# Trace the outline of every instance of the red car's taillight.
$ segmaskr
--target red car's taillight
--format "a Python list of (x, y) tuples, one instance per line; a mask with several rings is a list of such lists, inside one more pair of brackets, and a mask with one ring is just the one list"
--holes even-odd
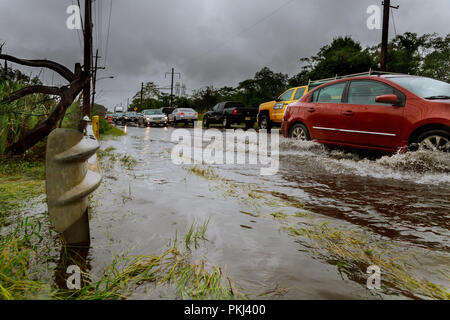
[(181, 111), (180, 116), (183, 116), (185, 114), (182, 112)]

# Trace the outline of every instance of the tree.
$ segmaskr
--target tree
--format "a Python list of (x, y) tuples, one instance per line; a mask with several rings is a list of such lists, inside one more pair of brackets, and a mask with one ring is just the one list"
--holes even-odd
[(423, 57), (422, 62), (419, 73), (421, 75), (447, 82), (450, 82), (450, 33), (445, 38), (439, 37), (435, 34), (427, 39), (426, 47), (433, 49), (429, 52)]
[(289, 80), (289, 84), (306, 85), (309, 80), (314, 80), (333, 77), (337, 75), (341, 75), (359, 73), (368, 71), (377, 67), (370, 49), (362, 49), (360, 43), (355, 41), (350, 37), (338, 37), (333, 40), (331, 44), (323, 46), (316, 55), (308, 58), (301, 58), (300, 61), (306, 64), (302, 68), (301, 72)]
[(193, 99), (193, 103), (196, 107), (197, 110), (202, 111), (207, 110), (218, 103), (220, 99), (220, 95), (218, 89), (214, 88), (214, 86), (207, 86), (198, 90), (194, 91), (192, 98)]
[(80, 63), (75, 64), (74, 73), (62, 65), (56, 62), (48, 60), (30, 60), (20, 59), (10, 55), (0, 54), (0, 60), (4, 60), (26, 66), (51, 69), (63, 77), (68, 83), (68, 85), (60, 87), (45, 86), (41, 84), (31, 84), (13, 92), (1, 100), (0, 103), (4, 104), (8, 104), (30, 95), (39, 94), (45, 94), (51, 96), (57, 96), (61, 99), (46, 118), (38, 123), (24, 135), (6, 149), (6, 154), (20, 155), (40, 141), (47, 137), (50, 132), (56, 128), (58, 123), (64, 116), (67, 109), (73, 102), (82, 90), (85, 85), (90, 79), (90, 70), (82, 70)]
[(358, 73), (367, 71), (376, 66), (368, 50), (363, 50), (360, 44), (349, 37), (339, 37), (334, 39), (330, 45), (325, 46), (320, 49), (317, 55), (310, 58), (309, 61), (312, 61), (312, 68), (310, 76), (315, 79), (331, 77), (338, 75)]
[[(133, 112), (136, 107), (138, 112), (147, 109), (154, 109), (163, 107), (159, 99), (162, 94), (154, 82), (147, 82), (143, 87), (142, 91), (140, 90), (133, 96), (132, 101), (129, 107)], [(141, 101), (141, 91), (142, 93), (142, 104)]]

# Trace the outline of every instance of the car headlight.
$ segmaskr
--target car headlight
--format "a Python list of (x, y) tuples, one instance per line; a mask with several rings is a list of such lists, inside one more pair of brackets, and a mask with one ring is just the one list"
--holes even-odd
[(283, 108), (284, 104), (282, 103), (277, 103), (273, 108), (274, 110), (278, 110)]

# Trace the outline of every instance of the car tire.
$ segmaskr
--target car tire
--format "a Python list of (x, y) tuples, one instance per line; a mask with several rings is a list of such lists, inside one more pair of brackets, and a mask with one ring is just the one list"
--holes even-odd
[(228, 117), (224, 117), (222, 123), (222, 124), (225, 129), (229, 129), (230, 128), (230, 124), (227, 118)]
[(210, 124), (209, 125), (209, 121), (207, 117), (205, 115), (202, 121), (203, 127), (208, 129)]
[(305, 125), (301, 124), (302, 123), (297, 123), (292, 126), (289, 132), (289, 137), (293, 139), (304, 141), (308, 141), (311, 140), (309, 132)]
[(270, 132), (272, 125), (272, 124), (268, 115), (267, 114), (263, 114), (259, 117), (259, 121), (258, 125), (260, 129), (266, 130), (269, 132)]
[(423, 133), (418, 136), (413, 145), (410, 146), (410, 150), (429, 150), (446, 152), (450, 152), (450, 131), (443, 129), (433, 129), (435, 130), (430, 130)]

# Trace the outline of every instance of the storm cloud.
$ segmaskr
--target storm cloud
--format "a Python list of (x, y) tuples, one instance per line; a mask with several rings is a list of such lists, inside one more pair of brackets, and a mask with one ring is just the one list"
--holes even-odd
[[(366, 25), (368, 5), (381, 5), (381, 0), (279, 0), (275, 1), (251, 0), (113, 0), (108, 47), (106, 43), (111, 0), (96, 0), (102, 3), (95, 4), (94, 27), (99, 31), (94, 33), (94, 49), (99, 48), (100, 62), (107, 69), (99, 71), (99, 78), (113, 75), (115, 79), (106, 79), (98, 82), (98, 102), (110, 108), (130, 98), (139, 90), (141, 82), (153, 81), (162, 87), (168, 86), (170, 79), (164, 75), (174, 67), (181, 75), (180, 82), (186, 84), (188, 92), (206, 85), (220, 87), (225, 85), (236, 86), (240, 81), (250, 78), (264, 66), (291, 76), (300, 71), (300, 58), (314, 55), (321, 46), (328, 44), (337, 36), (351, 36), (365, 47), (379, 44), (382, 30), (369, 30)], [(5, 42), (4, 53), (30, 59), (46, 58), (58, 61), (70, 67), (83, 60), (80, 31), (66, 29), (67, 7), (77, 1), (70, 0), (0, 0), (0, 43)], [(391, 20), (390, 37), (406, 32), (447, 34), (450, 30), (448, 15), (450, 4), (449, 0), (393, 0), (391, 5), (401, 5)], [(24, 69), (28, 73), (38, 74), (45, 83), (63, 84), (62, 80), (47, 71)]]

